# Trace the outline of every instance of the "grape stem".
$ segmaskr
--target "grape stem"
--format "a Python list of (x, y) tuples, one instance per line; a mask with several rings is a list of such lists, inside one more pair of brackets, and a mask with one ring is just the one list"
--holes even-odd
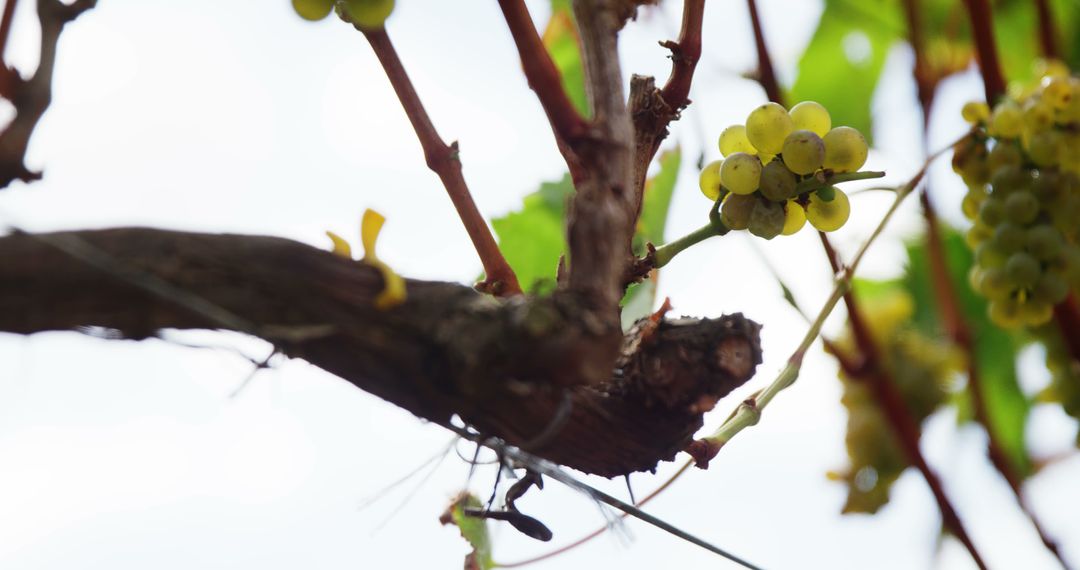
[(885, 172), (879, 171), (865, 171), (845, 173), (835, 173), (823, 171), (821, 173), (801, 181), (797, 184), (797, 193), (801, 194), (845, 182), (861, 180), (881, 178), (885, 176)]
[(653, 268), (659, 268), (664, 266), (668, 263), (679, 253), (693, 245), (712, 237), (725, 235), (731, 230), (721, 223), (717, 225), (711, 222), (704, 226), (684, 236), (657, 248), (654, 253), (654, 258)]

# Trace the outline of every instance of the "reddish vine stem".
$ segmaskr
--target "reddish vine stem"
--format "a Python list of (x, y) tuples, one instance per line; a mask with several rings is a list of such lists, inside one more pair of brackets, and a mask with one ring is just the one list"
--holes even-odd
[(394, 89), (423, 149), (427, 165), (441, 180), (482, 262), (487, 278), (476, 287), (498, 296), (512, 296), (522, 292), (515, 273), (506, 261), (475, 203), (464, 179), (456, 142), (449, 146), (442, 140), (430, 119), (385, 29), (381, 28), (376, 30), (361, 30), (373, 49)]
[(668, 42), (663, 44), (672, 51), (672, 70), (661, 92), (663, 99), (673, 109), (684, 109), (690, 102), (688, 98), (696, 66), (701, 56), (702, 36), (702, 25), (704, 10), (704, 0), (684, 0), (680, 34), (676, 43)]
[(1035, 0), (1035, 5), (1038, 21), (1040, 47), (1044, 57), (1052, 59), (1060, 59), (1061, 55), (1058, 46), (1056, 30), (1051, 9), (1047, 0)]
[(783, 96), (773, 68), (757, 9), (756, 0), (746, 0), (751, 20), (758, 58), (758, 80), (764, 89), (769, 100), (776, 103), (783, 104)]
[(999, 98), (1005, 94), (1006, 84), (999, 59), (993, 29), (993, 16), (988, 0), (964, 0), (968, 12), (976, 47), (976, 55), (983, 79), (986, 99), (987, 103), (992, 106)]
[(17, 4), (17, 0), (6, 0), (2, 16), (0, 19), (0, 96), (7, 98), (12, 97), (15, 71), (7, 65), (3, 58), (6, 51), (6, 46), (9, 36), (15, 10)]
[[(850, 289), (843, 296), (854, 338), (863, 360), (861, 373), (855, 377), (869, 384), (899, 443), (910, 463), (918, 469), (927, 483), (937, 503), (944, 525), (963, 544), (978, 567), (985, 570), (987, 567), (946, 494), (942, 482), (928, 464), (919, 447), (921, 432), (919, 425), (914, 421), (902, 396), (885, 368), (881, 366), (877, 348), (870, 335), (868, 327), (855, 302), (854, 296)], [(826, 234), (818, 232), (835, 273), (841, 270), (841, 263)]]

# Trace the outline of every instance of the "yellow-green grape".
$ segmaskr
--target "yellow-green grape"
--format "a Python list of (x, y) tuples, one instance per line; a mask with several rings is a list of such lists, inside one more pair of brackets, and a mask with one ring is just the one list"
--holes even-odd
[(1066, 106), (1057, 110), (1055, 119), (1058, 124), (1064, 124), (1080, 122), (1080, 79), (1070, 78), (1069, 82), (1071, 94)]
[(1062, 276), (1051, 272), (1044, 272), (1039, 279), (1032, 291), (1032, 295), (1033, 299), (1042, 301), (1051, 305), (1055, 305), (1065, 300), (1069, 292), (1068, 284)]
[(1063, 109), (1068, 106), (1072, 97), (1072, 89), (1070, 83), (1069, 78), (1064, 76), (1058, 76), (1047, 79), (1044, 83), (1043, 90), (1043, 98), (1055, 109)]
[(1022, 111), (1017, 103), (1010, 100), (1006, 100), (996, 106), (992, 112), (988, 131), (993, 136), (1000, 138), (1013, 138), (1017, 137), (1021, 134), (1023, 127), (1023, 122)]
[(746, 153), (737, 152), (724, 159), (720, 172), (724, 187), (735, 194), (745, 195), (753, 193), (758, 187), (762, 168), (761, 163), (757, 157)]
[(798, 130), (807, 130), (813, 132), (822, 138), (831, 129), (831, 116), (825, 107), (814, 101), (803, 101), (791, 108), (789, 114), (793, 122), (794, 128)]
[(1034, 256), (1025, 252), (1018, 252), (1009, 256), (1004, 265), (1005, 272), (1009, 281), (1018, 287), (1025, 288), (1033, 287), (1040, 277), (1042, 273), (1039, 263)]
[[(1008, 222), (1004, 222), (995, 228), (992, 238), (992, 243), (1005, 254), (1011, 254), (1025, 248), (1032, 241), (1025, 229), (1020, 226)], [(1044, 236), (1039, 235), (1034, 239), (1039, 240), (1044, 239)]]
[(1003, 200), (994, 196), (989, 196), (982, 202), (977, 215), (977, 220), (987, 227), (991, 228), (995, 227), (1005, 219), (1005, 208)]
[(1049, 130), (1037, 133), (1031, 137), (1027, 144), (1027, 150), (1032, 162), (1041, 167), (1049, 167), (1059, 164), (1063, 149), (1062, 140), (1062, 136), (1056, 131)]
[(1035, 133), (1043, 131), (1050, 128), (1054, 124), (1055, 118), (1055, 110), (1051, 105), (1039, 98), (1033, 97), (1024, 103), (1022, 114), (1023, 127), (1026, 133)]
[(825, 150), (824, 168), (839, 172), (853, 172), (858, 170), (866, 161), (868, 154), (868, 147), (865, 139), (859, 131), (850, 127), (842, 126), (830, 130), (823, 139)]
[(782, 203), (788, 199), (794, 197), (797, 191), (797, 178), (785, 165), (783, 161), (773, 161), (763, 166), (760, 177), (759, 190), (764, 197), (772, 201)]
[(292, 5), (295, 11), (301, 18), (311, 21), (316, 21), (324, 19), (332, 11), (334, 4), (334, 0), (292, 0)]
[(1056, 228), (1048, 224), (1038, 224), (1023, 231), (1022, 240), (1024, 249), (1040, 260), (1047, 261), (1055, 259), (1061, 254), (1065, 246), (1064, 237)]
[(722, 161), (717, 160), (710, 163), (704, 167), (700, 174), (699, 181), (699, 186), (703, 194), (712, 201), (716, 201), (719, 197), (722, 183), (721, 180), (721, 167)]
[(766, 200), (757, 200), (751, 212), (748, 229), (752, 234), (765, 239), (771, 239), (780, 234), (784, 227), (786, 219), (786, 215), (782, 204)]
[(810, 224), (820, 231), (825, 232), (835, 231), (844, 225), (850, 216), (850, 205), (847, 195), (839, 189), (834, 189), (835, 194), (832, 200), (827, 202), (823, 200), (815, 193), (810, 194), (808, 203), (806, 207), (806, 217)]
[(1003, 267), (1010, 258), (1008, 254), (1004, 252), (992, 241), (986, 241), (978, 245), (975, 249), (975, 259), (979, 266), (985, 268), (994, 268)]
[(394, 9), (395, 0), (344, 0), (343, 6), (345, 13), (352, 22), (362, 28), (369, 29), (381, 28)]
[(977, 290), (986, 297), (991, 300), (1005, 299), (1009, 297), (1013, 290), (1013, 285), (1009, 281), (1003, 268), (999, 267), (981, 269), (977, 284)]
[(753, 211), (758, 201), (757, 197), (752, 195), (729, 194), (725, 199), (721, 207), (721, 221), (729, 228), (733, 230), (742, 230), (748, 228)]
[(970, 248), (974, 249), (984, 241), (992, 236), (993, 230), (988, 226), (976, 220), (975, 224), (965, 233), (965, 242)]
[(991, 300), (988, 306), (988, 316), (993, 323), (1003, 328), (1015, 328), (1023, 325), (1023, 319), (1018, 301), (1010, 298)]
[(983, 199), (985, 199), (985, 195), (982, 191), (974, 190), (967, 193), (962, 200), (961, 205), (962, 213), (970, 220), (974, 220), (977, 215), (979, 207)]
[(783, 228), (780, 234), (785, 236), (792, 235), (796, 233), (804, 227), (807, 219), (805, 209), (794, 200), (788, 200), (784, 205), (785, 215), (785, 219)]
[(771, 102), (761, 105), (752, 111), (746, 121), (746, 133), (750, 143), (762, 153), (778, 155), (782, 150), (784, 141), (794, 128), (792, 118), (784, 107), (776, 103)]
[(825, 146), (821, 138), (813, 132), (808, 130), (795, 130), (785, 139), (782, 151), (783, 161), (792, 172), (803, 175), (811, 174), (821, 167), (825, 159)]
[(1068, 77), (1070, 73), (1068, 66), (1059, 60), (1053, 59), (1047, 59), (1039, 58), (1033, 63), (1032, 68), (1035, 76), (1041, 78)]
[(986, 163), (991, 174), (995, 172), (1002, 167), (1012, 165), (1018, 166), (1022, 164), (1023, 159), (1020, 151), (1014, 143), (998, 141), (990, 152), (986, 155)]
[(750, 142), (746, 134), (746, 128), (742, 125), (731, 125), (723, 130), (720, 135), (718, 143), (719, 149), (721, 153), (725, 157), (737, 152), (743, 152), (749, 154), (757, 154), (757, 150)]
[(990, 118), (990, 110), (988, 105), (984, 102), (976, 101), (966, 103), (961, 110), (962, 119), (971, 124), (977, 124), (985, 122)]
[(1032, 327), (1040, 326), (1049, 322), (1053, 317), (1053, 307), (1048, 303), (1029, 299), (1020, 305), (1020, 317), (1025, 325)]
[(1034, 221), (1039, 211), (1040, 206), (1038, 201), (1033, 194), (1027, 191), (1017, 191), (1007, 196), (1004, 202), (1004, 214), (1007, 219), (1017, 224), (1024, 225)]

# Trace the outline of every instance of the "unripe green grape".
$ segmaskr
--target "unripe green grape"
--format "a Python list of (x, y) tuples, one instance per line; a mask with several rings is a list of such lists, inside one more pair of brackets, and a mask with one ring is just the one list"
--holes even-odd
[(762, 195), (772, 201), (781, 203), (790, 198), (794, 197), (797, 190), (797, 180), (795, 174), (788, 170), (783, 161), (774, 161), (765, 165), (761, 171), (759, 186)]
[(309, 21), (318, 21), (324, 19), (332, 11), (335, 1), (333, 0), (292, 0), (292, 5), (296, 13), (302, 18)]
[(752, 214), (758, 200), (756, 196), (751, 195), (729, 194), (724, 200), (721, 207), (721, 221), (729, 228), (733, 230), (742, 230), (748, 228)]
[(1021, 134), (1023, 127), (1022, 109), (1013, 100), (1007, 100), (998, 104), (992, 112), (988, 130), (991, 135), (1000, 138), (1013, 138), (1017, 137)]
[(1057, 229), (1048, 224), (1040, 224), (1030, 228), (1024, 232), (1025, 249), (1039, 260), (1049, 260), (1054, 258), (1061, 254), (1064, 244), (1063, 237)]
[(1067, 105), (1064, 107), (1056, 110), (1055, 119), (1058, 124), (1064, 124), (1080, 122), (1080, 79), (1070, 78), (1069, 84), (1071, 93)]
[(1023, 158), (1017, 145), (1007, 142), (1002, 142), (997, 143), (991, 151), (987, 154), (986, 161), (990, 172), (994, 173), (1000, 168), (1007, 166), (1018, 166), (1022, 164)]
[(1042, 302), (1028, 298), (1027, 302), (1021, 304), (1019, 308), (1020, 310), (1020, 317), (1024, 325), (1031, 327), (1039, 326), (1048, 323), (1053, 317), (1053, 307), (1048, 303)]
[(1052, 170), (1045, 170), (1040, 172), (1038, 178), (1032, 183), (1031, 190), (1032, 194), (1043, 204), (1048, 204), (1053, 202), (1061, 196), (1064, 187), (1067, 183), (1064, 176), (1059, 173)]
[(722, 183), (721, 178), (721, 167), (722, 161), (712, 161), (704, 167), (699, 176), (699, 187), (704, 195), (710, 200), (715, 202), (719, 197)]
[(1058, 77), (1067, 77), (1071, 74), (1068, 66), (1059, 60), (1055, 59), (1037, 58), (1032, 65), (1032, 69), (1034, 76), (1043, 79)]
[(750, 113), (746, 121), (746, 133), (751, 144), (761, 152), (775, 155), (782, 151), (784, 141), (794, 128), (793, 122), (787, 111), (779, 104), (771, 102), (759, 106)]
[(967, 219), (974, 220), (978, 214), (978, 210), (982, 200), (985, 199), (985, 195), (981, 192), (969, 191), (964, 197), (961, 204), (962, 212)]
[(1060, 157), (1062, 153), (1062, 137), (1058, 132), (1050, 130), (1041, 132), (1033, 135), (1029, 140), (1027, 145), (1028, 155), (1035, 164), (1040, 167), (1047, 167), (1057, 165), (1060, 161)]
[(962, 118), (967, 122), (974, 125), (985, 122), (990, 118), (990, 110), (988, 105), (984, 102), (976, 101), (966, 103), (961, 110)]
[(979, 209), (978, 214), (978, 220), (987, 227), (995, 227), (1005, 220), (1005, 207), (1002, 200), (993, 196), (990, 196), (984, 200)]
[(817, 229), (824, 232), (835, 231), (845, 224), (850, 214), (850, 205), (848, 197), (842, 190), (836, 189), (834, 199), (827, 202), (822, 200), (816, 193), (811, 193), (806, 208), (806, 217), (810, 224)]
[(988, 306), (988, 315), (990, 320), (995, 324), (1003, 328), (1015, 328), (1023, 325), (1023, 319), (1021, 315), (1019, 304), (1014, 299), (1002, 299), (991, 301)]
[(1038, 98), (1033, 98), (1024, 103), (1022, 114), (1023, 127), (1025, 131), (1031, 133), (1036, 133), (1048, 129), (1053, 125), (1055, 117), (1055, 110), (1051, 105)]
[(1063, 301), (1067, 296), (1069, 291), (1068, 284), (1062, 276), (1051, 272), (1044, 272), (1040, 277), (1032, 291), (1033, 298), (1042, 301), (1051, 305), (1055, 305)]
[(823, 139), (825, 147), (825, 156), (824, 167), (837, 172), (853, 172), (858, 170), (866, 161), (868, 154), (868, 147), (865, 139), (859, 131), (850, 127), (841, 126), (830, 130)]
[(749, 154), (758, 154), (757, 150), (750, 142), (746, 135), (746, 128), (742, 125), (731, 125), (723, 130), (720, 135), (718, 143), (719, 149), (722, 155), (726, 157), (737, 152), (743, 152)]
[(365, 29), (377, 29), (383, 27), (386, 20), (394, 10), (395, 0), (343, 0), (343, 8), (347, 17), (358, 26)]
[(969, 247), (973, 249), (977, 247), (978, 245), (991, 238), (993, 234), (993, 229), (989, 226), (978, 221), (965, 233), (965, 241)]
[(771, 239), (780, 234), (783, 229), (785, 223), (786, 215), (782, 204), (766, 200), (758, 200), (752, 209), (748, 229), (751, 233), (765, 239)]
[(1000, 168), (995, 171), (991, 180), (994, 194), (1001, 196), (1017, 190), (1029, 188), (1034, 182), (1031, 171), (1018, 165), (1008, 165)]
[(1039, 202), (1031, 193), (1025, 190), (1018, 190), (1008, 195), (1005, 200), (1004, 206), (1006, 219), (1021, 225), (1030, 223), (1035, 219), (1039, 211)]
[(720, 172), (724, 187), (735, 194), (746, 195), (753, 193), (759, 186), (762, 165), (757, 157), (743, 152), (737, 152), (724, 159)]
[(995, 229), (992, 239), (995, 246), (1001, 251), (1006, 254), (1010, 254), (1024, 249), (1028, 239), (1027, 232), (1021, 227), (1012, 223), (1007, 222), (999, 224)]
[(987, 268), (982, 270), (978, 283), (977, 291), (983, 295), (988, 299), (993, 300), (1004, 299), (1009, 297), (1013, 290), (1013, 286), (1008, 279), (1005, 270), (999, 267)]
[(804, 227), (807, 220), (805, 211), (802, 206), (793, 200), (789, 200), (784, 204), (785, 214), (785, 220), (783, 229), (780, 234), (787, 236), (795, 234)]
[(825, 107), (814, 101), (803, 101), (792, 107), (789, 113), (793, 122), (794, 128), (800, 130), (807, 130), (815, 133), (821, 138), (831, 129), (831, 118), (829, 113)]
[(1042, 271), (1039, 263), (1034, 256), (1025, 252), (1018, 252), (1009, 256), (1004, 266), (1006, 274), (1010, 282), (1018, 287), (1029, 288), (1035, 285), (1041, 275)]
[(787, 136), (784, 142), (782, 151), (783, 161), (792, 172), (803, 175), (811, 174), (820, 168), (824, 162), (825, 156), (825, 147), (821, 138), (813, 132), (808, 130), (796, 130)]
[(987, 269), (1003, 267), (1010, 258), (1010, 254), (1005, 252), (992, 240), (988, 240), (978, 245), (975, 249), (974, 253), (976, 262), (979, 266)]
[(1072, 89), (1068, 77), (1054, 77), (1044, 82), (1043, 91), (1043, 97), (1054, 109), (1062, 109), (1067, 107), (1070, 103), (1072, 96)]

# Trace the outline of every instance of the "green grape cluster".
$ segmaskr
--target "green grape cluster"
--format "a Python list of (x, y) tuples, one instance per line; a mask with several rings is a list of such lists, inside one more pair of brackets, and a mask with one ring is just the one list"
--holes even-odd
[(348, 20), (365, 29), (374, 29), (381, 28), (395, 7), (395, 0), (292, 0), (293, 9), (301, 18), (311, 21), (318, 21), (324, 19), (337, 6)]
[(991, 110), (984, 102), (970, 102), (962, 108), (962, 117), (973, 125), (972, 132), (954, 147), (953, 167), (970, 188), (962, 203), (962, 211), (973, 223), (966, 237), (976, 256), (969, 278), (973, 288), (989, 300), (989, 317), (995, 324), (1007, 328), (1040, 326), (1053, 319), (1053, 306), (1063, 301), (1074, 287), (1080, 286), (1080, 248), (1077, 241), (1080, 224), (1080, 79), (1070, 76), (1067, 69), (1052, 64), (1036, 89), (1014, 90)]
[(732, 230), (746, 230), (765, 239), (797, 233), (808, 222), (819, 231), (833, 231), (843, 226), (850, 216), (850, 205), (847, 195), (837, 187), (817, 185), (811, 190), (801, 190), (801, 183), (824, 173), (856, 172), (865, 162), (868, 154), (867, 142), (858, 130), (844, 126), (832, 128), (830, 114), (821, 104), (806, 100), (788, 110), (776, 103), (766, 103), (753, 110), (743, 125), (732, 125), (722, 131), (719, 138), (719, 150), (724, 158), (705, 165), (698, 181), (703, 194), (712, 201), (722, 200), (720, 215), (725, 225)]

